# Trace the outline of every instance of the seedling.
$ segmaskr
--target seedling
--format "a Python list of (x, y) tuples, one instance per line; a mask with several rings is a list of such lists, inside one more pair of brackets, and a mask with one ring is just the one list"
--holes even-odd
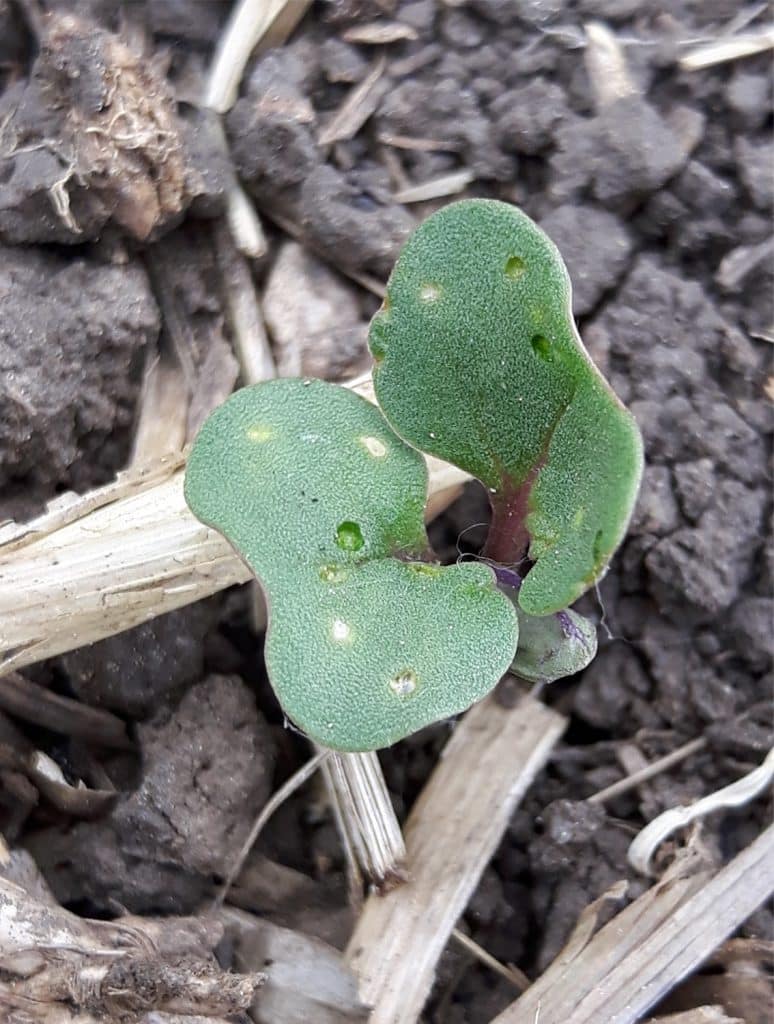
[[(389, 280), (385, 304), (372, 322), (370, 339), (379, 409), (345, 389), (318, 381), (275, 380), (237, 392), (208, 419), (196, 440), (186, 472), (186, 499), (197, 516), (223, 533), (254, 571), (266, 592), (270, 613), (265, 655), (269, 677), (288, 718), (320, 743), (344, 751), (376, 749), (466, 708), (489, 692), (511, 663), (525, 679), (548, 680), (583, 667), (596, 651), (593, 627), (566, 607), (601, 576), (627, 525), (641, 473), (642, 457), (638, 428), (585, 353), (571, 317), (569, 279), (557, 250), (531, 220), (507, 204), (475, 199), (451, 205), (428, 219), (409, 239)], [(436, 454), (482, 480), (490, 495), (494, 518), (482, 561), (444, 567), (433, 562), (424, 527), (427, 473), (420, 451)], [(525, 641), (517, 653), (520, 627)]]

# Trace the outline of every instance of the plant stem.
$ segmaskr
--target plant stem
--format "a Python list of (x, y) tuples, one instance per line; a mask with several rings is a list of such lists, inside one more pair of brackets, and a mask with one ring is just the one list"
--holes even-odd
[(527, 556), (530, 538), (526, 527), (527, 503), (535, 474), (530, 474), (525, 482), (510, 492), (493, 496), (491, 503), (492, 511), (492, 519), (483, 552), (484, 557), (504, 565), (518, 566)]
[(526, 696), (512, 710), (504, 709), (492, 695), (472, 708), (459, 722), (430, 778), (411, 811), (405, 828), (411, 881), (383, 897), (369, 896), (344, 955), (359, 977), (360, 999), (373, 1008), (370, 1024), (417, 1024), (435, 977), (437, 963), (486, 866), (499, 843), (516, 806), (548, 759), (567, 722), (552, 710)]

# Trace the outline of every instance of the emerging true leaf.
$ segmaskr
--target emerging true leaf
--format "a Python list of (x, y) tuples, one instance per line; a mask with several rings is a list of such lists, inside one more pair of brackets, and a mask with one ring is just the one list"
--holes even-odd
[(550, 683), (578, 672), (588, 666), (597, 653), (597, 634), (593, 623), (578, 613), (570, 609), (545, 616), (532, 616), (522, 611), (516, 603), (519, 625), (519, 644), (512, 666), (512, 671), (522, 678), (535, 683)]
[(514, 655), (518, 633), (515, 611), (487, 566), (476, 564), (443, 567), (419, 560), (429, 552), (423, 519), (427, 482), (425, 461), (394, 434), (377, 408), (348, 390), (323, 382), (285, 379), (263, 383), (237, 392), (206, 421), (196, 440), (186, 471), (185, 498), (196, 516), (222, 533), (252, 568), (266, 592), (271, 618), (264, 652), (270, 680), (289, 719), (321, 744), (340, 750), (367, 750), (386, 746), (432, 722), (460, 712), (485, 695), (506, 671)]
[(376, 394), (384, 413), (395, 430), (412, 445), (468, 470), (489, 488), (494, 517), (485, 553), (496, 562), (518, 565), (527, 558), (533, 563), (519, 592), (519, 605), (528, 613), (541, 616), (565, 608), (600, 577), (626, 529), (641, 476), (642, 452), (638, 428), (585, 352), (571, 314), (569, 277), (556, 247), (526, 215), (508, 204), (487, 200), (466, 200), (446, 207), (426, 220), (409, 239), (391, 275), (384, 305), (372, 322), (370, 336)]

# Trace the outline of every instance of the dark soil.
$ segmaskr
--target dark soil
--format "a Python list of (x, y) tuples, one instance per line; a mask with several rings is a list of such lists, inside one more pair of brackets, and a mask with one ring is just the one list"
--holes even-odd
[[(235, 169), (267, 220), (272, 251), (255, 269), (259, 295), (270, 289), (283, 233), (273, 222), (290, 223), (308, 254), (285, 253), (288, 266), (324, 283), (319, 256), (336, 270), (384, 277), (413, 225), (439, 203), (405, 206), (392, 197), (401, 189), (467, 167), (476, 177), (466, 193), (515, 201), (542, 224), (563, 252), (573, 278), (575, 311), (588, 349), (642, 426), (648, 465), (631, 532), (605, 580), (580, 606), (600, 624), (600, 656), (583, 674), (552, 687), (545, 698), (571, 717), (570, 730), (516, 814), (465, 915), (463, 927), (492, 954), (534, 975), (554, 958), (581, 909), (628, 871), (625, 848), (647, 818), (730, 782), (759, 762), (771, 743), (772, 546), (767, 466), (772, 426), (769, 352), (774, 326), (771, 210), (774, 196), (769, 65), (766, 54), (692, 73), (677, 67), (682, 41), (717, 37), (739, 10), (737, 0), (523, 0), (479, 0), (445, 6), (429, 0), (319, 0), (286, 46), (253, 61), (225, 126), (233, 170), (213, 119), (192, 104), (228, 5), (200, 0), (47, 0), (54, 17), (37, 40), (9, 0), (0, 0), (0, 518), (30, 514), (59, 491), (101, 483), (126, 464), (145, 360), (167, 342), (169, 293), (193, 340), (197, 374), (210, 385), (199, 407), (233, 382), (221, 301), (209, 264), (208, 234)], [(58, 899), (88, 913), (192, 911), (214, 891), (267, 795), (309, 755), (302, 739), (286, 729), (266, 680), (244, 588), (35, 668), (34, 678), (132, 722), (138, 753), (88, 753), (120, 794), (109, 815), (78, 822), (31, 798), (24, 813), (4, 793), (0, 826), (32, 852)], [(242, 905), (339, 943), (346, 938), (345, 864), (333, 820), (307, 791), (278, 811), (234, 896)], [(507, 983), (450, 949), (442, 962), (428, 1020), (456, 1024), (486, 1022), (514, 996)], [(376, 309), (377, 298), (341, 277), (341, 352), (328, 309), (319, 345), (303, 348), (303, 371), (335, 377), (362, 363), (362, 321)], [(703, 735), (707, 749), (605, 808), (583, 800), (623, 774), (615, 752), (625, 739), (653, 758)], [(621, 40), (636, 93), (603, 105), (584, 66), (585, 21), (602, 18)], [(405, 815), (449, 734), (440, 724), (384, 752), (382, 760), (398, 812)], [(318, 134), (381, 52), (386, 64), (375, 112), (354, 137), (321, 148)], [(431, 530), (436, 549), (448, 560), (480, 546), (488, 513), (484, 496), (473, 487)], [(750, 841), (766, 813), (755, 804), (711, 820), (706, 839), (724, 859)], [(346, 29), (381, 17), (410, 26), (417, 37), (378, 47), (345, 42)], [(16, 723), (70, 772), (85, 752), (73, 741)], [(747, 935), (771, 935), (771, 913), (761, 909), (744, 927)], [(281, 366), (293, 366), (282, 328), (270, 313)]]

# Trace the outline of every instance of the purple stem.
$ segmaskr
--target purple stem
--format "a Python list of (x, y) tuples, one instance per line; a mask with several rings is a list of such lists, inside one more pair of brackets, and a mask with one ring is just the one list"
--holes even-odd
[(514, 569), (499, 565), (493, 565), (492, 567), (495, 573), (498, 582), (518, 591), (522, 584), (522, 578)]

